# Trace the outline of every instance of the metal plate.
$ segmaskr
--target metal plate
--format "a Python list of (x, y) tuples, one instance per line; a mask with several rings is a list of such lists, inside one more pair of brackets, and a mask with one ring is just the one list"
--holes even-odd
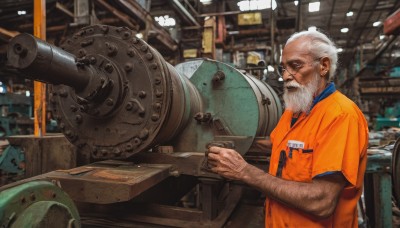
[(52, 172), (45, 175), (47, 178), (59, 181), (63, 190), (67, 192), (70, 197), (75, 201), (93, 203), (104, 204), (128, 201), (153, 186), (170, 176), (169, 171), (171, 165), (151, 164), (141, 164), (135, 165), (123, 162), (115, 161), (113, 162), (106, 161), (68, 170), (61, 170)]

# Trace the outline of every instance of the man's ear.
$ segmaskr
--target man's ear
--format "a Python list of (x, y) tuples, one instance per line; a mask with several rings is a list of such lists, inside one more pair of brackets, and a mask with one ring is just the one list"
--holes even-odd
[(322, 57), (320, 61), (320, 72), (319, 72), (322, 77), (325, 77), (328, 73), (330, 69), (331, 63), (330, 59), (327, 57)]

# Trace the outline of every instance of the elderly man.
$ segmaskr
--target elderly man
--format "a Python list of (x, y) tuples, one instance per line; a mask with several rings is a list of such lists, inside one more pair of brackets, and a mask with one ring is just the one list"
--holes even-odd
[(337, 50), (332, 41), (325, 35), (317, 31), (304, 31), (293, 35), (289, 38), (283, 50), (281, 67), (283, 71), (285, 111), (276, 127), (270, 135), (270, 140), (265, 140), (262, 145), (272, 147), (272, 152), (268, 174), (247, 163), (236, 151), (218, 147), (209, 148), (208, 159), (213, 171), (227, 178), (242, 181), (265, 193), (267, 197), (265, 208), (266, 212), (265, 227), (358, 227), (357, 210), (357, 203), (362, 192), (363, 179), (366, 167), (366, 152), (368, 141), (368, 130), (366, 121), (362, 113), (356, 105), (336, 89), (332, 81), (337, 67)]

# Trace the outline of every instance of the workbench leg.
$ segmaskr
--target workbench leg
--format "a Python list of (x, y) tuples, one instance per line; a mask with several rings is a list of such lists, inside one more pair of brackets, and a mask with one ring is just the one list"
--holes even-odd
[(201, 182), (201, 192), (203, 217), (207, 220), (212, 220), (218, 215), (217, 204), (218, 203), (217, 198), (218, 194), (216, 194), (217, 192), (216, 193), (217, 186), (220, 182), (218, 179), (218, 181), (214, 179), (208, 178), (198, 178)]

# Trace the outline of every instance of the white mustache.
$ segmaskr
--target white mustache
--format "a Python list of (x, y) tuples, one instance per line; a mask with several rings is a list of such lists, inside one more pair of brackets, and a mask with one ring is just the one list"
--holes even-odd
[(302, 87), (300, 84), (294, 81), (291, 81), (283, 83), (285, 84), (285, 87), (294, 87), (298, 88)]

